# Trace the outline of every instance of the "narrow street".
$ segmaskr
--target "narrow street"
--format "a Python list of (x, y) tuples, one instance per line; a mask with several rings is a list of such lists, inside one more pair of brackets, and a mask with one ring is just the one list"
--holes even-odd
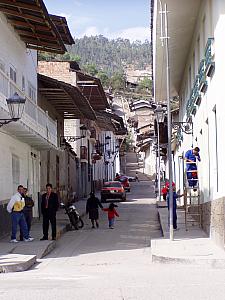
[[(140, 182), (132, 183), (131, 192), (126, 203), (118, 203), (118, 211), (120, 215), (113, 230), (108, 229), (106, 213), (100, 212), (100, 229), (91, 229), (89, 220), (85, 217), (85, 229), (78, 231), (72, 231), (65, 234), (57, 243), (56, 249), (27, 272), (20, 273), (2, 274), (0, 278), (0, 300), (27, 299), (39, 300), (46, 299), (88, 299), (111, 300), (124, 299), (128, 300), (171, 299), (224, 299), (225, 286), (224, 281), (225, 270), (211, 269), (190, 266), (151, 264), (151, 238), (159, 238), (161, 235), (155, 203), (153, 196), (153, 187), (151, 182), (146, 180), (140, 171)], [(137, 169), (137, 164), (133, 162), (134, 156), (128, 156), (127, 170), (130, 175)], [(217, 284), (213, 279), (217, 275)]]

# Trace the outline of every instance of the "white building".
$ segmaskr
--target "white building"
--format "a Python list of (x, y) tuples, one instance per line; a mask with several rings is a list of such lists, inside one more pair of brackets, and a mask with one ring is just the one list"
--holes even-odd
[(9, 119), (8, 108), (6, 104), (6, 99), (12, 96), (16, 91), (21, 97), (26, 98), (25, 109), (22, 118), (18, 121), (5, 125), (0, 128), (0, 209), (2, 213), (0, 228), (0, 235), (4, 234), (8, 229), (6, 225), (9, 220), (4, 207), (11, 195), (16, 192), (17, 186), (21, 184), (28, 187), (29, 192), (35, 201), (34, 215), (38, 216), (38, 194), (40, 191), (40, 151), (44, 149), (56, 148), (58, 144), (57, 137), (57, 122), (49, 117), (47, 112), (41, 109), (37, 104), (37, 53), (36, 49), (54, 52), (63, 53), (66, 51), (64, 44), (68, 42), (68, 32), (64, 32), (60, 36), (59, 30), (61, 22), (67, 23), (64, 18), (54, 16), (55, 22), (48, 14), (43, 2), (40, 0), (39, 7), (36, 2), (30, 5), (27, 11), (26, 6), (13, 1), (12, 5), (0, 4), (0, 110), (0, 119)]
[[(193, 136), (180, 132), (179, 138), (180, 142), (176, 145), (174, 160), (175, 178), (178, 188), (182, 189), (182, 169), (179, 157), (194, 145), (200, 147), (201, 162), (199, 166), (199, 180), (201, 195), (202, 217), (202, 226), (217, 243), (224, 246), (225, 220), (225, 211), (224, 207), (225, 187), (224, 183), (225, 171), (224, 153), (225, 143), (223, 132), (225, 113), (224, 94), (225, 54), (225, 45), (224, 41), (225, 31), (225, 0), (189, 0), (168, 0), (162, 2), (163, 6), (166, 1), (168, 5), (169, 42), (171, 90), (171, 97), (178, 96), (180, 100), (179, 117), (179, 122), (193, 122)], [(153, 55), (154, 96), (156, 101), (166, 100), (166, 90), (165, 49), (161, 46), (160, 35), (160, 28), (159, 1), (151, 1), (154, 6), (153, 31), (153, 42), (154, 46)]]

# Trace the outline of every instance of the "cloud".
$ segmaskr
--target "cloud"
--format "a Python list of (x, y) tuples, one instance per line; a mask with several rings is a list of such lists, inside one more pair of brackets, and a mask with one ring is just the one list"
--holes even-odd
[(72, 15), (71, 14), (67, 14), (67, 13), (62, 12), (57, 15), (64, 17), (68, 20), (70, 19)]
[(115, 38), (120, 37), (125, 39), (129, 39), (132, 42), (138, 40), (139, 40), (142, 42), (144, 42), (146, 40), (150, 40), (150, 29), (147, 27), (132, 27), (134, 28), (130, 28), (124, 29), (120, 31), (112, 33), (112, 38)]
[(142, 42), (146, 40), (150, 40), (150, 29), (147, 27), (135, 27), (123, 29), (118, 31), (112, 32), (107, 28), (104, 28), (104, 29), (100, 31), (96, 26), (91, 26), (86, 28), (84, 32), (78, 36), (76, 35), (77, 37), (90, 36), (94, 36), (99, 35), (101, 34), (110, 39), (116, 39), (120, 37), (121, 38), (128, 39), (132, 42), (138, 40)]
[(83, 5), (82, 4), (80, 1), (76, 0), (74, 0), (73, 3), (74, 5), (79, 7)]
[(97, 27), (93, 26), (89, 26), (91, 27), (87, 27), (85, 31), (83, 32), (81, 36), (95, 36), (100, 34), (100, 33)]

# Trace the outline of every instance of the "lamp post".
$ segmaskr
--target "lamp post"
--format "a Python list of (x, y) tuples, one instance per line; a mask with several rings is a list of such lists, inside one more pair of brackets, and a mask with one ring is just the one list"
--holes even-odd
[[(167, 116), (168, 138), (168, 146), (167, 153), (168, 157), (169, 177), (169, 201), (170, 207), (169, 205), (170, 227), (170, 238), (171, 242), (174, 238), (173, 225), (173, 201), (172, 180), (172, 175), (173, 177), (172, 168), (172, 158), (171, 139), (172, 135), (171, 116), (170, 95), (170, 73), (169, 52), (169, 46), (168, 42), (169, 38), (168, 33), (168, 14), (167, 5), (165, 2), (164, 7), (164, 11), (162, 8), (162, 4), (161, 0), (159, 0), (160, 6), (160, 12), (161, 30), (161, 34), (160, 38), (163, 48), (165, 44), (166, 64), (166, 83), (167, 105)], [(164, 45), (164, 41), (165, 39), (165, 43)], [(164, 21), (163, 19), (164, 16)], [(163, 27), (164, 24), (164, 29)]]
[(17, 120), (21, 119), (23, 113), (26, 100), (27, 99), (20, 97), (16, 92), (13, 96), (7, 99), (6, 100), (11, 118), (12, 119), (0, 119), (0, 127), (1, 127), (12, 122), (19, 121)]
[(156, 114), (157, 124), (157, 144), (158, 162), (158, 168), (157, 166), (158, 174), (158, 182), (157, 180), (158, 186), (158, 201), (161, 201), (161, 175), (160, 152), (160, 141), (159, 128), (159, 124), (164, 122), (164, 114), (165, 110), (160, 106), (159, 106), (154, 110), (155, 116)]

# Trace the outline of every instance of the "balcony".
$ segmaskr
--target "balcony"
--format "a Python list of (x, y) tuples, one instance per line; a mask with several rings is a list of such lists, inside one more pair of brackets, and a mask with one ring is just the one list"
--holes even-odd
[(205, 93), (207, 89), (208, 85), (205, 71), (205, 59), (202, 59), (200, 63), (199, 70), (199, 88), (200, 92), (201, 92)]
[(196, 114), (196, 110), (197, 110), (196, 108), (194, 94), (194, 89), (192, 89), (191, 94), (186, 106), (187, 115), (187, 119), (190, 119), (191, 117), (191, 116)]
[(197, 75), (195, 79), (194, 88), (193, 86), (192, 94), (193, 100), (195, 104), (196, 105), (200, 105), (201, 101), (201, 92), (199, 90), (199, 75)]
[(213, 76), (215, 70), (214, 53), (214, 38), (209, 38), (206, 45), (205, 54), (205, 70), (206, 76), (211, 77)]
[(16, 92), (22, 97), (26, 98), (25, 111), (24, 111), (22, 119), (14, 123), (14, 121), (3, 128), (19, 139), (39, 149), (46, 149), (52, 146), (57, 147), (57, 123), (48, 116), (49, 115), (34, 103), (18, 86), (0, 69), (0, 112), (1, 118), (8, 118), (8, 110), (7, 105), (5, 99), (12, 95)]

